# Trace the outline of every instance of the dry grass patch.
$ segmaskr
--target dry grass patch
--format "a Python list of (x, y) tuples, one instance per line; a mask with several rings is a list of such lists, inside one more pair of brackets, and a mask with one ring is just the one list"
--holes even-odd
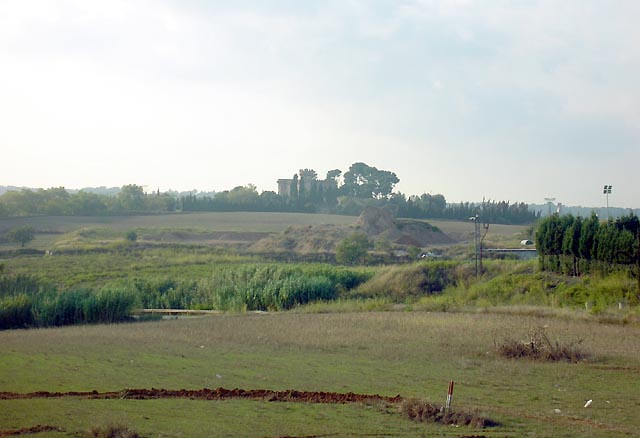
[(80, 436), (82, 438), (140, 438), (140, 435), (136, 432), (131, 430), (127, 427), (123, 425), (119, 424), (106, 424), (108, 425), (95, 426)]
[(499, 424), (492, 420), (474, 413), (451, 411), (419, 399), (407, 399), (402, 402), (399, 409), (402, 415), (414, 421), (419, 422), (437, 423), (447, 425), (460, 425), (476, 427), (480, 428), (497, 426)]
[(510, 338), (495, 344), (496, 351), (501, 356), (512, 359), (519, 359), (523, 358), (547, 362), (556, 362), (561, 361), (575, 363), (582, 361), (588, 358), (589, 354), (584, 351), (581, 346), (583, 339), (579, 339), (565, 343), (550, 340), (546, 333), (544, 327), (537, 327), (529, 331), (529, 340), (523, 341), (515, 340)]

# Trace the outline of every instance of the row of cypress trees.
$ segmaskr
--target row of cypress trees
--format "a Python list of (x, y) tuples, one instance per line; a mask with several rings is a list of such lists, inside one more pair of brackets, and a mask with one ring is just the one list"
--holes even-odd
[(640, 220), (633, 214), (604, 222), (600, 220), (594, 212), (589, 218), (575, 217), (571, 215), (565, 215), (561, 216), (557, 214), (547, 217), (540, 222), (536, 234), (536, 245), (538, 252), (541, 269), (576, 276), (596, 270), (605, 273), (628, 266), (637, 278), (640, 292)]

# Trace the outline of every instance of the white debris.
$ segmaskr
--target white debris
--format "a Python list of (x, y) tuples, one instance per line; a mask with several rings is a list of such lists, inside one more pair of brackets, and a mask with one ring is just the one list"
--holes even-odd
[(561, 412), (561, 410), (557, 408), (555, 410), (554, 408), (554, 412), (557, 414), (560, 414)]
[(592, 400), (591, 399), (587, 401), (584, 406), (585, 408), (589, 407), (592, 403)]

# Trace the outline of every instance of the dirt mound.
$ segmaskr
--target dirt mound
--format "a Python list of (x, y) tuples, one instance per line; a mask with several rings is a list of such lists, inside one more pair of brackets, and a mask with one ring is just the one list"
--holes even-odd
[(250, 250), (257, 252), (282, 252), (289, 251), (301, 254), (320, 253), (333, 253), (340, 242), (356, 231), (365, 232), (370, 239), (384, 241), (401, 246), (407, 246), (426, 247), (432, 245), (448, 244), (455, 243), (455, 241), (435, 227), (422, 221), (403, 219), (394, 219), (393, 215), (386, 209), (368, 206), (363, 212), (357, 221), (355, 226), (337, 225), (314, 225), (295, 227), (290, 227), (282, 233), (268, 236), (251, 245)]
[(22, 428), (23, 429), (5, 430), (0, 430), (0, 436), (14, 436), (39, 433), (52, 431), (56, 431), (63, 432), (64, 430), (58, 427), (46, 425), (37, 425), (37, 426)]
[(389, 211), (382, 208), (371, 207), (367, 207), (360, 216), (357, 223), (360, 228), (371, 238), (383, 240), (399, 245), (409, 246), (424, 247), (437, 244), (447, 244), (454, 243), (454, 240), (442, 232), (437, 228), (423, 221), (404, 219), (395, 219)]
[(404, 399), (399, 395), (392, 397), (378, 395), (347, 393), (323, 392), (315, 392), (291, 390), (278, 391), (257, 389), (258, 390), (230, 389), (226, 388), (190, 390), (185, 389), (175, 390), (150, 388), (152, 389), (126, 389), (114, 392), (100, 392), (96, 391), (80, 392), (52, 392), (42, 391), (27, 393), (0, 392), (0, 400), (47, 398), (65, 398), (69, 397), (93, 399), (132, 399), (136, 400), (180, 398), (199, 400), (220, 400), (236, 398), (258, 400), (288, 402), (325, 403), (339, 404), (373, 402), (399, 403)]
[(337, 244), (355, 231), (352, 227), (336, 225), (310, 225), (308, 226), (290, 227), (282, 233), (269, 236), (260, 240), (251, 246), (250, 250), (258, 252), (285, 251), (291, 251), (302, 254), (319, 253), (329, 253), (334, 252)]
[(395, 222), (392, 213), (385, 209), (375, 207), (367, 206), (361, 214), (356, 224), (359, 227), (369, 236), (372, 237), (378, 235), (387, 230), (395, 226)]
[(425, 222), (414, 220), (396, 220), (393, 227), (380, 234), (380, 238), (382, 238), (399, 245), (404, 245), (420, 247), (426, 247), (432, 245), (450, 244), (456, 242), (437, 228)]
[[(391, 396), (384, 396), (376, 394), (366, 394), (306, 391), (289, 390), (279, 391), (261, 389), (249, 390), (235, 388), (230, 390), (220, 387), (215, 389), (204, 388), (195, 390), (181, 389), (177, 390), (165, 389), (125, 389), (120, 391), (104, 392), (93, 391), (81, 392), (55, 392), (41, 391), (29, 393), (0, 392), (0, 400), (9, 400), (43, 398), (51, 398), (122, 399), (138, 400), (161, 399), (219, 400), (232, 399), (242, 399), (278, 402), (323, 403), (321, 404), (380, 403), (387, 408), (392, 406), (401, 414), (414, 421), (423, 422), (433, 422), (445, 424), (468, 425), (478, 427), (494, 426), (498, 423), (484, 417), (464, 412), (446, 411), (442, 408), (423, 401), (412, 399), (404, 399), (401, 395)], [(41, 432), (62, 429), (51, 426), (39, 426), (15, 430), (0, 431), (0, 436), (7, 436)]]

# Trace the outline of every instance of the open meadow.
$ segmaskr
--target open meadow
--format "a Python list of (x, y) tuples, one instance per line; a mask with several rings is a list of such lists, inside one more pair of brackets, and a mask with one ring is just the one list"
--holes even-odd
[[(212, 213), (182, 213), (133, 216), (107, 216), (85, 217), (63, 216), (41, 216), (0, 219), (0, 236), (13, 228), (28, 226), (35, 230), (35, 238), (27, 247), (41, 250), (53, 250), (59, 248), (70, 248), (84, 244), (103, 244), (123, 240), (127, 231), (133, 230), (137, 232), (139, 239), (143, 241), (211, 246), (226, 241), (232, 242), (241, 241), (251, 242), (272, 233), (281, 233), (290, 227), (321, 225), (355, 225), (357, 218), (353, 216), (295, 213), (233, 212), (216, 212)], [(496, 245), (500, 247), (517, 247), (526, 234), (527, 226), (519, 225), (491, 225), (487, 238), (487, 246)], [(473, 223), (450, 220), (429, 220), (430, 223), (459, 243), (468, 243), (473, 241)], [(0, 250), (15, 249), (19, 247), (14, 243), (0, 241)]]
[[(137, 232), (141, 239), (156, 242), (199, 244), (205, 245), (225, 240), (234, 240), (253, 241), (271, 233), (280, 233), (293, 226), (305, 226), (323, 224), (350, 225), (355, 223), (356, 218), (352, 216), (294, 213), (232, 212), (221, 212), (217, 213), (183, 213), (134, 216), (102, 216), (84, 217), (62, 216), (41, 216), (0, 219), (0, 235), (14, 228), (25, 226), (33, 227), (36, 232), (34, 239), (28, 247), (43, 250), (51, 250), (57, 247), (72, 247), (84, 243), (97, 244), (123, 240), (126, 232), (133, 230)], [(0, 249), (17, 248), (16, 244), (0, 241)]]
[[(127, 399), (126, 394), (114, 400), (95, 400), (77, 397), (0, 400), (0, 429), (8, 430), (48, 424), (65, 430), (39, 433), (43, 437), (64, 437), (109, 422), (121, 423), (147, 437), (260, 436), (331, 436), (574, 437), (634, 437), (640, 429), (640, 329), (626, 326), (522, 316), (412, 312), (320, 314), (286, 313), (223, 315), (151, 322), (8, 331), (0, 332), (0, 389), (4, 392), (30, 393), (37, 391), (119, 391), (129, 388), (197, 389), (222, 387), (226, 388), (349, 392), (424, 399), (435, 404), (443, 405), (449, 380), (456, 381), (452, 408), (477, 413), (500, 423), (497, 427), (481, 429), (418, 423), (401, 416), (395, 404), (321, 404), (256, 400)], [(548, 363), (500, 358), (495, 354), (494, 343), (509, 337), (526, 340), (535, 327), (543, 327), (550, 339), (562, 342), (581, 341), (580, 347), (591, 356), (582, 363)]]
[[(0, 354), (0, 435), (21, 430), (42, 437), (80, 437), (92, 428), (121, 424), (145, 437), (204, 437), (213, 436), (292, 437), (330, 436), (387, 437), (439, 436), (458, 437), (631, 437), (640, 429), (640, 331), (632, 279), (624, 272), (575, 278), (538, 271), (536, 261), (487, 260), (483, 276), (475, 277), (468, 253), (470, 223), (435, 221), (437, 227), (455, 237), (460, 259), (432, 259), (379, 266), (353, 266), (273, 260), (257, 253), (211, 244), (212, 233), (279, 233), (292, 226), (356, 223), (353, 217), (283, 214), (207, 213), (116, 218), (24, 218), (15, 224), (36, 227), (36, 240), (29, 245), (40, 249), (65, 248), (52, 254), (11, 252), (11, 245), (3, 244), (0, 309)], [(437, 418), (451, 380), (456, 381), (452, 413), (498, 425), (482, 428), (413, 421), (434, 406)], [(568, 349), (578, 362), (504, 358), (498, 347), (538, 347), (541, 340)], [(85, 322), (126, 320), (142, 308), (213, 310), (219, 314), (104, 325)], [(492, 226), (486, 240), (512, 246), (526, 231), (526, 227)], [(123, 235), (133, 228), (141, 238), (128, 243)]]

